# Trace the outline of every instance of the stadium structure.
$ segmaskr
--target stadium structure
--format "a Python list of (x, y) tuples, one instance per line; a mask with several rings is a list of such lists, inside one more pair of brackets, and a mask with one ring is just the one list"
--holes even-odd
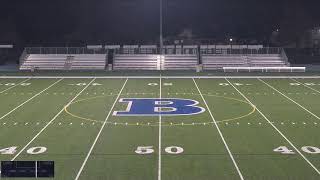
[[(0, 143), (1, 179), (33, 179), (42, 178), (60, 180), (249, 180), (320, 180), (320, 80), (319, 71), (313, 71), (314, 65), (298, 65), (294, 63), (305, 56), (293, 54), (285, 48), (259, 45), (211, 45), (166, 45), (161, 48), (156, 45), (89, 45), (85, 47), (26, 47), (21, 54), (18, 69), (10, 71), (2, 70), (0, 78)], [(2, 45), (0, 51), (8, 51), (12, 45)]]
[(285, 52), (282, 48), (266, 48), (261, 45), (187, 45), (169, 45), (160, 50), (156, 45), (108, 45), (104, 46), (100, 45), (90, 46), (82, 48), (66, 48), (52, 47), (40, 48), (34, 47), (25, 49), (20, 59), (20, 70), (165, 70), (193, 70), (198, 72), (204, 70), (245, 71), (249, 71), (270, 72), (274, 71), (287, 72), (304, 71), (305, 69), (291, 67)]

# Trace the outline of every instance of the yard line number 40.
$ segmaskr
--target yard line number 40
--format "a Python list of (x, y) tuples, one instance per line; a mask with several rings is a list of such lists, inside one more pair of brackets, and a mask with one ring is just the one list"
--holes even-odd
[(23, 86), (28, 86), (32, 84), (30, 83), (19, 83), (21, 84), (13, 83), (2, 83), (4, 84), (0, 83), (0, 86), (14, 86), (18, 85)]
[[(41, 154), (47, 151), (47, 149), (48, 148), (39, 146), (37, 147), (32, 147), (26, 150), (27, 154), (33, 154), (31, 155)], [(16, 146), (11, 146), (13, 147), (9, 147), (1, 149), (0, 150), (0, 154), (5, 155), (11, 155), (16, 153), (17, 152), (17, 148), (19, 147)]]
[[(310, 154), (320, 154), (320, 148), (312, 146), (304, 146), (300, 149), (304, 152)], [(276, 152), (283, 154), (297, 154), (294, 151), (285, 146), (281, 146), (279, 147), (274, 149), (273, 151)]]

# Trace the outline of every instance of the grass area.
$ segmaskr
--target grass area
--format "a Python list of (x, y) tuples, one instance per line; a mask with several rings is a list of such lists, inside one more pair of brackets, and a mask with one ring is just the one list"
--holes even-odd
[[(0, 79), (0, 161), (55, 160), (55, 180), (140, 180), (144, 179), (169, 180), (210, 180), (214, 179), (225, 180), (249, 179), (253, 180), (320, 180), (320, 79), (272, 79), (264, 78), (236, 79), (160, 78), (146, 79), (138, 78), (96, 79), (92, 78), (80, 79), (60, 78), (55, 79), (4, 79)], [(23, 180), (28, 178), (15, 178)]]

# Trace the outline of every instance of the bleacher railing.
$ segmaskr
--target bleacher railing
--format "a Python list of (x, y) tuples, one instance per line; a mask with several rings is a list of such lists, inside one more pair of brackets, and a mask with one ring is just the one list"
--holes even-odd
[(201, 54), (216, 55), (249, 55), (274, 54), (281, 54), (282, 50), (282, 48), (268, 48), (250, 49), (231, 49), (233, 48), (228, 49), (210, 48), (203, 48), (199, 51), (201, 51)]
[[(27, 54), (106, 54), (108, 51), (108, 49), (100, 48), (102, 49), (89, 49), (85, 47), (28, 47), (25, 49)], [(247, 55), (280, 54), (283, 52), (283, 48), (270, 48), (248, 49), (242, 49), (244, 48), (235, 49), (229, 48), (231, 49), (208, 48), (201, 48), (200, 51), (201, 54), (216, 55)], [(194, 55), (199, 54), (198, 48), (173, 48), (163, 48), (161, 51), (160, 48), (118, 48), (113, 50), (117, 54), (161, 54), (167, 54), (171, 55), (178, 54), (187, 54)]]
[(306, 67), (223, 67), (224, 72), (267, 72), (265, 73), (270, 72), (306, 72)]
[(104, 49), (89, 49), (85, 47), (26, 47), (25, 50), (27, 54), (106, 54), (108, 50)]
[(168, 55), (183, 54), (187, 54), (191, 55), (194, 54), (194, 55), (198, 54), (198, 49), (196, 48), (163, 48), (162, 51), (159, 50), (161, 49), (159, 48), (118, 48), (120, 49), (115, 49), (115, 53), (118, 54), (160, 54), (160, 53), (164, 55)]

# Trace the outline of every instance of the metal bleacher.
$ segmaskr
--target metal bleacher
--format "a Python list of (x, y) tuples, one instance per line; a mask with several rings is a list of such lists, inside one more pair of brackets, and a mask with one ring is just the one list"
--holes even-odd
[(247, 65), (247, 61), (245, 57), (241, 56), (233, 55), (228, 56), (212, 55), (203, 55), (202, 57), (202, 61), (204, 70), (209, 70), (220, 69), (223, 67), (238, 67), (245, 66)]
[(30, 70), (34, 68), (42, 70), (55, 70), (64, 69), (67, 58), (65, 55), (45, 54), (47, 55), (39, 54), (30, 54), (29, 56), (28, 54), (24, 61), (20, 64), (20, 70)]
[[(166, 45), (162, 50), (155, 45), (108, 45), (104, 46), (100, 45), (94, 45), (81, 48), (26, 48), (20, 58), (20, 70), (85, 70), (135, 70), (195, 70), (199, 71), (204, 70), (222, 70), (226, 67), (233, 67), (237, 68), (246, 67), (286, 67), (290, 66), (287, 56), (282, 48), (265, 48), (261, 45), (183, 45)], [(110, 67), (106, 68), (108, 63)]]
[(113, 68), (115, 70), (195, 70), (198, 63), (198, 58), (196, 49), (188, 48), (183, 49), (182, 46), (178, 46), (170, 45), (172, 46), (167, 46), (163, 49), (161, 55), (159, 49), (155, 45), (145, 46), (138, 47), (137, 45), (127, 45), (117, 51), (114, 57), (114, 61)]
[(32, 48), (26, 48), (23, 53), (20, 59), (20, 70), (80, 70), (104, 70), (106, 66), (106, 54), (104, 50), (91, 48)]
[(198, 65), (198, 60), (196, 55), (188, 54), (186, 55), (164, 55), (163, 58), (162, 66), (162, 70), (195, 70), (197, 65)]
[(234, 46), (228, 45), (204, 45), (200, 46), (203, 68), (205, 70), (213, 70), (222, 69), (225, 67), (284, 67), (289, 66), (287, 59), (281, 48), (265, 48), (261, 45), (248, 45), (250, 46), (242, 45), (232, 45)]
[(114, 57), (113, 69), (116, 70), (160, 70), (160, 55), (146, 54), (116, 54)]
[(248, 64), (249, 64), (254, 67), (258, 66), (263, 67), (267, 66), (270, 67), (283, 67), (287, 66), (287, 64), (279, 54), (263, 55), (264, 54), (260, 55), (253, 55), (247, 56), (248, 60)]
[(83, 55), (76, 55), (74, 56), (70, 70), (104, 70), (106, 65), (106, 54), (85, 54)]

